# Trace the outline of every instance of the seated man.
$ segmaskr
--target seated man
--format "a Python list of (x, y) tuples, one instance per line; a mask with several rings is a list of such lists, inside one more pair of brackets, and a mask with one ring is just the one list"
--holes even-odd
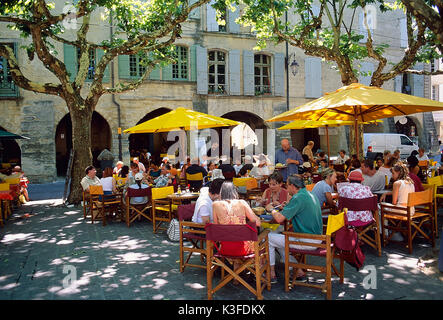
[(218, 178), (210, 182), (209, 187), (204, 187), (200, 189), (200, 195), (197, 200), (195, 208), (193, 217), (192, 218), (192, 222), (205, 224), (213, 222), (212, 205), (213, 201), (220, 199), (220, 190), (223, 183), (225, 179)]
[(168, 164), (164, 164), (161, 169), (161, 175), (153, 181), (154, 185), (156, 188), (168, 186), (170, 184), (172, 184), (172, 179), (171, 179), (169, 171), (171, 170), (171, 166)]
[[(274, 219), (277, 223), (281, 223), (287, 220), (292, 220), (293, 232), (298, 233), (304, 233), (321, 235), (323, 230), (323, 225), (320, 205), (317, 198), (312, 194), (306, 190), (305, 186), (302, 179), (296, 176), (289, 176), (287, 180), (287, 189), (291, 197), (289, 203), (285, 205), (281, 213), (274, 209), (271, 213)], [(271, 282), (274, 283), (277, 281), (275, 270), (275, 250), (279, 249), (280, 255), (284, 257), (285, 237), (283, 234), (269, 233), (268, 237), (269, 243), (269, 255), (271, 270)], [(312, 250), (312, 247), (306, 246), (295, 245), (292, 247), (302, 250)], [(317, 240), (307, 239), (303, 239), (304, 242), (317, 243), (322, 242)], [(304, 277), (303, 270), (297, 270), (296, 277)], [(294, 259), (291, 255), (290, 260)]]
[[(186, 171), (187, 174), (193, 174), (202, 173), (203, 178), (207, 176), (207, 173), (206, 169), (201, 166), (200, 165), (199, 160), (197, 157), (195, 160), (194, 158), (192, 165), (187, 168)], [(197, 190), (202, 187), (203, 181), (188, 181), (192, 190)]]
[(363, 175), (364, 180), (363, 180), (362, 184), (370, 187), (371, 191), (373, 193), (377, 191), (384, 190), (386, 185), (386, 181), (385, 174), (374, 168), (374, 164), (372, 160), (367, 159), (362, 162), (361, 166), (361, 170)]
[(101, 185), (100, 179), (96, 176), (96, 170), (94, 166), (88, 166), (85, 170), (85, 176), (81, 181), (81, 183), (83, 190), (89, 192), (89, 187), (90, 185), (94, 185), (98, 186)]
[[(136, 172), (134, 179), (135, 183), (130, 185), (129, 188), (132, 189), (145, 189), (150, 187), (147, 184), (143, 182), (144, 178), (143, 173), (139, 172), (137, 174)], [(147, 195), (143, 197), (131, 197), (130, 200), (130, 204), (142, 204), (147, 203), (149, 199), (148, 199)]]
[[(221, 159), (219, 164), (218, 169), (222, 170), (223, 176), (224, 174), (225, 179), (232, 180), (236, 175), (236, 171), (234, 167), (229, 163), (228, 162), (224, 163)], [(222, 156), (223, 161), (227, 161), (227, 156)]]
[[(339, 196), (352, 199), (362, 199), (372, 197), (373, 195), (369, 187), (361, 184), (364, 179), (362, 174), (358, 171), (354, 170), (349, 174), (348, 178), (349, 182), (337, 183), (337, 189)], [(348, 221), (352, 221), (359, 220), (363, 222), (368, 222), (372, 221), (373, 216), (371, 211), (353, 211), (347, 210), (347, 217)]]
[(263, 154), (261, 154), (258, 156), (253, 155), (254, 159), (257, 163), (250, 172), (250, 175), (256, 178), (263, 178), (267, 179), (269, 175), (269, 170), (268, 166), (270, 162), (267, 156)]
[(348, 157), (350, 156), (346, 155), (346, 151), (344, 150), (340, 150), (339, 153), (339, 155), (337, 159), (334, 163), (335, 164), (345, 164), (345, 162), (350, 158)]

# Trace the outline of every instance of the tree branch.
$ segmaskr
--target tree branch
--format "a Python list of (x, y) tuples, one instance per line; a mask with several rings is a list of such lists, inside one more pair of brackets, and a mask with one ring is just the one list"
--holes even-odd
[(12, 77), (17, 84), (20, 87), (33, 92), (49, 94), (54, 95), (61, 95), (61, 86), (59, 85), (48, 83), (38, 83), (30, 80), (24, 76), (20, 68), (17, 60), (14, 54), (13, 48), (6, 45), (0, 44), (0, 55), (6, 58), (8, 64), (9, 70), (11, 73)]

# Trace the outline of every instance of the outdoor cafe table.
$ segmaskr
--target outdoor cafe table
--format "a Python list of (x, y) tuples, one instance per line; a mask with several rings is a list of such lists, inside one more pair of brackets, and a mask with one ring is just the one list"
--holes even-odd
[(200, 194), (198, 193), (182, 193), (180, 194), (175, 193), (167, 195), (167, 198), (174, 203), (178, 203), (182, 204), (188, 202), (189, 202), (198, 198)]

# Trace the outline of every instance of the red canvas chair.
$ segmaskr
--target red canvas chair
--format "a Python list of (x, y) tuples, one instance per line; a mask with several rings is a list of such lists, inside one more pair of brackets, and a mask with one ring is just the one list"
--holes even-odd
[[(237, 280), (251, 292), (260, 300), (264, 299), (262, 293), (265, 285), (269, 291), (271, 287), (270, 278), (270, 273), (268, 235), (269, 229), (257, 235), (255, 223), (250, 223), (246, 225), (232, 225), (210, 224), (206, 224), (206, 243), (207, 281), (208, 299), (211, 300), (214, 293), (220, 289), (232, 280)], [(221, 254), (219, 250), (214, 254), (214, 245), (218, 249), (216, 242), (220, 241), (254, 241), (254, 249), (253, 253), (246, 256), (228, 256)], [(241, 277), (241, 274), (246, 269), (256, 276), (255, 289)], [(214, 289), (212, 285), (214, 272), (221, 267), (221, 278)], [(240, 264), (235, 271), (233, 267), (235, 261)], [(261, 265), (260, 260), (266, 261)], [(229, 275), (224, 275), (226, 271)]]
[[(185, 267), (193, 267), (206, 269), (206, 265), (204, 264), (204, 259), (206, 255), (204, 244), (206, 240), (206, 233), (204, 224), (195, 223), (191, 221), (195, 208), (195, 203), (184, 205), (178, 205), (178, 215), (180, 230), (180, 272), (184, 271)], [(194, 253), (199, 253), (202, 264), (192, 264), (188, 262)], [(184, 242), (189, 241), (192, 245), (192, 247), (188, 247), (184, 246)], [(188, 254), (185, 261), (185, 252), (189, 253)]]
[(377, 196), (372, 196), (374, 197), (359, 199), (354, 199), (342, 197), (339, 197), (339, 203), (338, 205), (339, 211), (343, 211), (345, 209), (352, 211), (371, 211), (373, 217), (372, 221), (367, 222), (363, 222), (359, 220), (349, 221), (348, 224), (354, 227), (358, 234), (360, 240), (369, 245), (376, 250), (379, 256), (381, 256), (381, 250), (380, 227), (379, 219), (378, 214), (378, 200)]
[[(152, 210), (151, 212), (152, 207), (151, 203), (152, 193), (150, 187), (142, 189), (135, 189), (128, 187), (127, 190), (125, 201), (126, 210), (125, 219), (127, 226), (130, 227), (130, 224), (138, 218), (144, 217), (146, 219), (152, 222)], [(131, 204), (131, 199), (136, 197), (148, 197), (148, 202), (141, 204)]]

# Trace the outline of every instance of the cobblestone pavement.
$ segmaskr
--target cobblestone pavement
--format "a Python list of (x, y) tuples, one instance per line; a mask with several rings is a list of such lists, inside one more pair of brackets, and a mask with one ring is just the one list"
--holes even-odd
[[(111, 222), (104, 228), (101, 223), (91, 224), (90, 220), (84, 220), (81, 207), (64, 207), (59, 199), (40, 201), (32, 201), (16, 210), (0, 231), (0, 300), (36, 299), (55, 300), (65, 299), (74, 300), (137, 300), (179, 300), (183, 299), (206, 300), (206, 273), (204, 269), (187, 268), (184, 273), (179, 273), (179, 243), (169, 242), (165, 232), (153, 234), (151, 222), (137, 220), (129, 229), (123, 222)], [(358, 272), (349, 265), (345, 266), (345, 284), (340, 284), (337, 277), (333, 278), (333, 299), (340, 300), (371, 299), (443, 299), (443, 286), (437, 275), (425, 275), (417, 266), (418, 258), (431, 252), (430, 245), (416, 241), (412, 255), (407, 254), (407, 250), (390, 243), (379, 258), (371, 248), (363, 247), (366, 257), (365, 265), (376, 270), (376, 289), (365, 289), (363, 284), (370, 271), (362, 269)], [(295, 299), (324, 300), (324, 296), (319, 290), (300, 287), (285, 293), (283, 264), (276, 267), (280, 276), (278, 284), (272, 284), (272, 290), (263, 292), (265, 300), (288, 300)], [(214, 300), (256, 299), (247, 289), (231, 284), (214, 294)], [(76, 276), (77, 281), (73, 284), (67, 281), (67, 276)], [(437, 238), (436, 249), (441, 240)]]

